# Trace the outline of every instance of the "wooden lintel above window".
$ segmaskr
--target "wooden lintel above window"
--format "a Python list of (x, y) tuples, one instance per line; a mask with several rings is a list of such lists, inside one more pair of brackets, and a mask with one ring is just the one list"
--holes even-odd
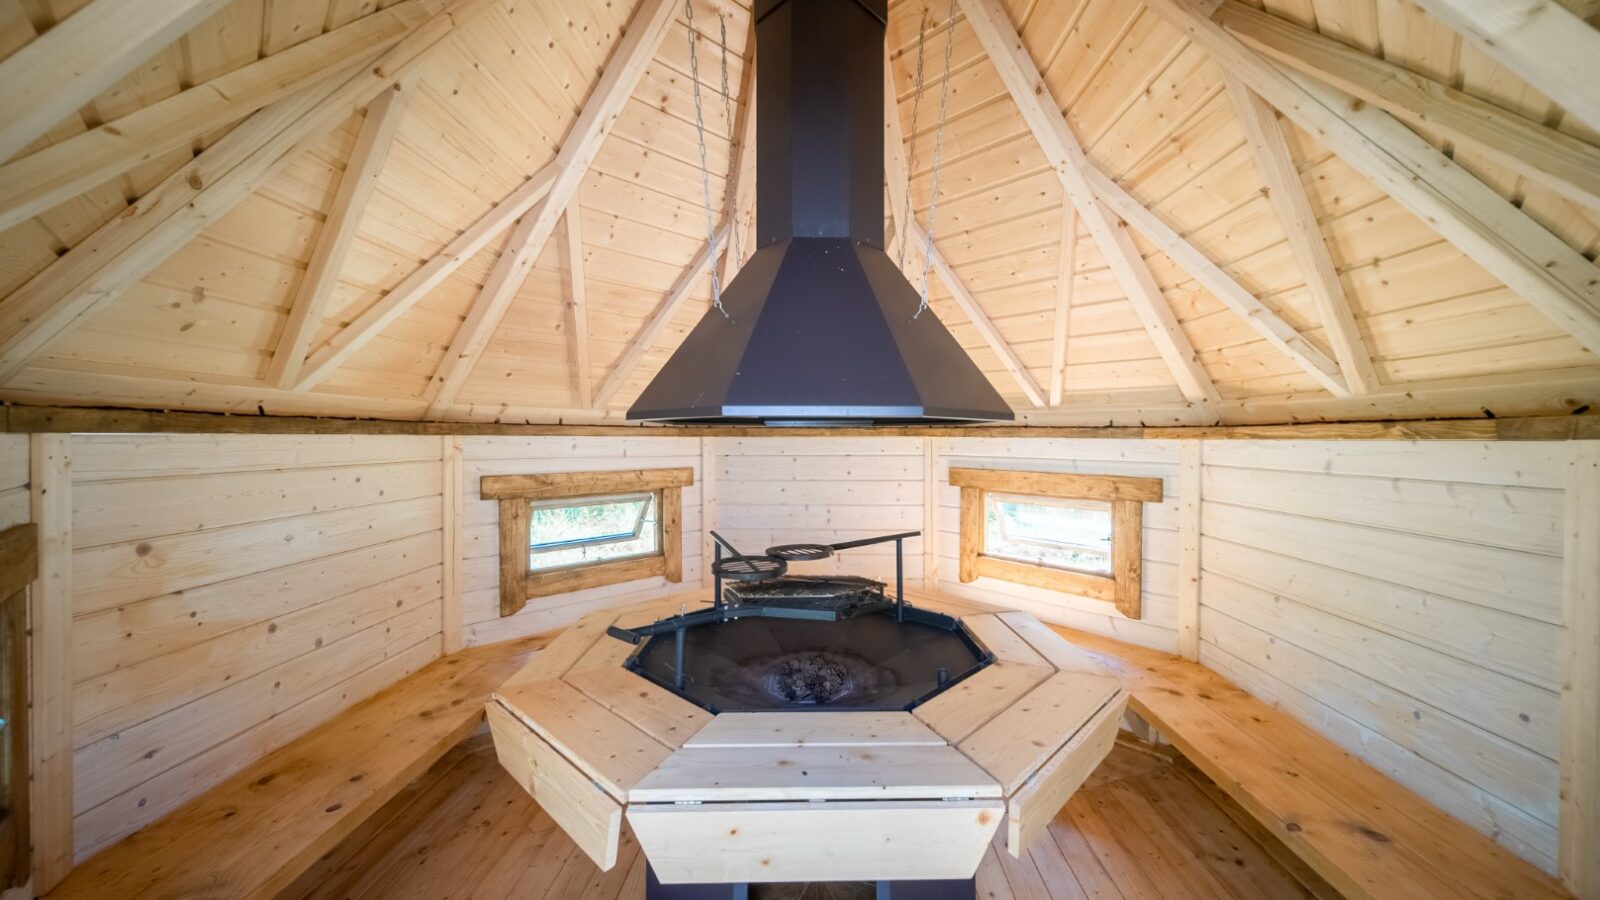
[(1163, 497), (1163, 481), (1159, 478), (965, 468), (951, 468), (949, 483), (959, 487), (968, 487), (988, 491), (1070, 499), (1115, 500), (1130, 500), (1144, 502), (1160, 502)]
[(659, 469), (485, 476), (480, 479), (480, 494), (483, 499), (515, 499), (538, 500), (651, 491), (691, 486), (694, 482), (694, 470), (688, 467)]

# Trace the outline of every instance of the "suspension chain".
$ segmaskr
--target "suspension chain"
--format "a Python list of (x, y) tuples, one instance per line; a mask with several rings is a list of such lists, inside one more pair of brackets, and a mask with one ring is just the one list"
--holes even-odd
[(696, 121), (708, 250), (711, 261), (709, 268), (713, 307), (726, 318), (732, 320), (722, 305), (720, 276), (716, 262), (716, 241), (714, 216), (712, 208), (707, 159), (706, 137), (697, 52), (698, 35), (693, 22), (693, 0), (684, 0), (685, 15), (688, 31), (691, 73)]
[[(734, 110), (734, 101), (731, 94), (729, 75), (729, 53), (726, 24), (726, 14), (719, 13), (719, 25), (721, 49), (721, 89), (725, 113), (725, 119), (730, 130), (736, 128)], [(741, 241), (741, 228), (738, 221), (741, 211), (734, 208), (731, 226), (731, 245), (732, 259), (736, 268), (743, 260)], [(746, 148), (741, 146), (736, 149), (742, 155)], [(727, 189), (736, 191), (736, 185), (729, 185)], [(741, 139), (744, 135), (732, 135), (735, 140)], [(730, 142), (730, 149), (734, 148)]]
[[(914, 170), (916, 138), (919, 110), (924, 88), (924, 53), (926, 41), (927, 15), (925, 9), (920, 19), (910, 130), (909, 132), (911, 149), (905, 168), (906, 180), (902, 215), (899, 220), (903, 226), (897, 236), (899, 246), (898, 251), (897, 266), (903, 270), (911, 219), (911, 177)], [(890, 110), (889, 114), (898, 116), (898, 110)]]
[[(930, 191), (930, 206), (928, 226), (924, 238), (923, 259), (921, 283), (921, 297), (918, 309), (912, 319), (918, 318), (928, 307), (929, 279), (938, 202), (938, 185), (942, 162), (942, 147), (948, 107), (948, 98), (957, 0), (950, 0), (947, 18), (947, 32), (944, 59), (944, 69), (941, 89), (939, 119), (937, 127)], [(909, 200), (909, 188), (907, 194)]]

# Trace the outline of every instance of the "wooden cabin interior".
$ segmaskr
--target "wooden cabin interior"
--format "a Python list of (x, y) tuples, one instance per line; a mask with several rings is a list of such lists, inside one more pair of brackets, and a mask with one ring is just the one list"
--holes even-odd
[(0, 835), (3, 898), (527, 898), (531, 900), (1141, 900), (1145, 898), (1600, 899), (1600, 0), (0, 0)]

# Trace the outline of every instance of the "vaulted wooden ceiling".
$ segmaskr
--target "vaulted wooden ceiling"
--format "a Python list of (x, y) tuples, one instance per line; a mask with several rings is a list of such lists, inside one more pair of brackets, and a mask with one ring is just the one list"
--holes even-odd
[[(130, 0), (0, 0), (0, 261), (0, 398), (15, 401), (446, 420), (569, 421), (616, 420), (708, 305), (708, 268), (731, 275), (752, 249), (751, 10), (735, 1), (693, 0), (709, 176), (701, 178), (687, 16), (681, 0), (174, 0), (158, 14)], [(1591, 0), (962, 0), (900, 0), (891, 4), (888, 196), (895, 233), (911, 233), (905, 268), (917, 284), (929, 230), (932, 307), (1027, 423), (1252, 422), (1567, 411), (1600, 398), (1600, 108), (1600, 37)], [(952, 40), (947, 120), (934, 184), (945, 41)], [(927, 89), (914, 113), (913, 74), (924, 27)], [(725, 33), (731, 103), (720, 92)], [(908, 181), (913, 223), (900, 223)], [(717, 249), (708, 250), (707, 192)]]

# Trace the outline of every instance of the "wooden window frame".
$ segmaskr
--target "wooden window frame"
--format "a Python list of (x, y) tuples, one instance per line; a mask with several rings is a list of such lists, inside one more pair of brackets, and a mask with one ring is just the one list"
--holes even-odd
[[(965, 468), (951, 468), (948, 482), (961, 490), (959, 538), (960, 559), (959, 580), (967, 584), (983, 576), (1108, 601), (1125, 617), (1138, 620), (1142, 614), (1142, 561), (1143, 503), (1163, 500), (1163, 481), (1158, 478)], [(1111, 575), (1102, 575), (998, 558), (984, 555), (986, 495), (990, 493), (1110, 503), (1112, 526)]]
[[(662, 469), (485, 476), (480, 479), (480, 497), (499, 502), (500, 616), (510, 616), (522, 610), (530, 599), (659, 576), (674, 584), (682, 581), (682, 488), (695, 484), (692, 467)], [(600, 561), (543, 572), (529, 572), (530, 504), (535, 501), (585, 497), (618, 496), (653, 492), (659, 509), (660, 552), (652, 555)]]

